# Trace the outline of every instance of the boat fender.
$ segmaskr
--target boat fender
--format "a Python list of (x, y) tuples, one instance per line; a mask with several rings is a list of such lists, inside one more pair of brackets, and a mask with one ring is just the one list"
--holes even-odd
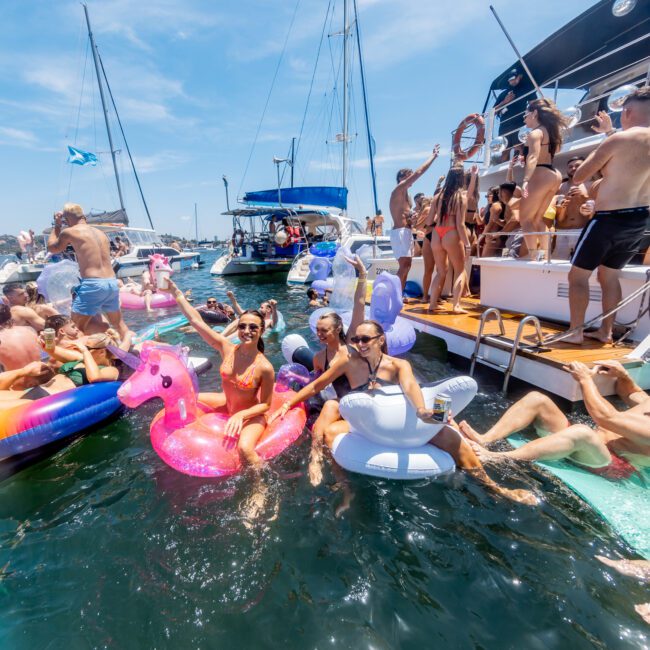
[[(480, 148), (485, 142), (485, 122), (483, 118), (479, 113), (469, 115), (462, 120), (454, 133), (453, 140), (453, 149), (454, 158), (458, 161), (463, 161), (473, 157), (478, 152)], [(476, 129), (476, 135), (473, 143), (466, 149), (462, 148), (461, 143), (464, 133), (472, 124)]]
[(283, 338), (281, 345), (281, 349), (284, 357), (288, 364), (292, 364), (296, 363), (300, 364), (308, 369), (308, 371), (313, 371), (313, 362), (314, 352), (310, 349), (306, 340), (300, 334), (289, 334)]

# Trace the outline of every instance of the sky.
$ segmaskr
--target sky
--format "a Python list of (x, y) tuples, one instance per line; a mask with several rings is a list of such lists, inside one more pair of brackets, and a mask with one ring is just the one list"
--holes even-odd
[[(192, 237), (196, 203), (200, 238), (230, 235), (222, 175), (228, 176), (231, 207), (245, 191), (276, 188), (274, 157), (287, 157), (292, 137), (300, 138), (294, 171), (296, 185), (340, 184), (341, 176), (341, 145), (334, 136), (341, 131), (341, 54), (342, 0), (146, 0), (97, 0), (88, 2), (92, 28), (157, 231)], [(29, 226), (40, 232), (66, 200), (79, 203), (87, 210), (117, 209), (119, 204), (82, 8), (77, 1), (3, 0), (0, 27), (0, 172), (3, 182), (0, 233), (14, 234)], [(419, 166), (439, 142), (442, 156), (412, 189), (429, 194), (450, 163), (451, 132), (468, 113), (481, 111), (492, 79), (516, 59), (484, 0), (358, 0), (371, 126), (375, 143), (379, 205), (385, 213), (397, 168)], [(520, 50), (525, 52), (593, 4), (592, 0), (491, 0)], [(357, 56), (351, 68), (349, 215), (362, 222), (373, 208)], [(147, 227), (147, 221), (112, 110), (110, 115), (130, 225)], [(96, 167), (67, 164), (67, 144), (98, 155), (100, 162)], [(284, 182), (288, 184), (290, 174), (283, 164)]]

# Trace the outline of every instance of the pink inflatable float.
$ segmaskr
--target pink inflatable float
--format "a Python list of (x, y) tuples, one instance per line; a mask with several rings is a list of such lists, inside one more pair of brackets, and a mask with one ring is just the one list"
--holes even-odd
[[(150, 276), (154, 285), (157, 286), (157, 278), (166, 273), (168, 277), (173, 272), (169, 264), (169, 260), (166, 256), (156, 253), (148, 257), (150, 261), (149, 266)], [(122, 309), (133, 310), (138, 310), (146, 308), (144, 296), (125, 290), (120, 290), (120, 305)], [(151, 308), (161, 308), (176, 307), (177, 303), (171, 294), (164, 292), (155, 292), (151, 298)]]
[[(159, 346), (151, 342), (145, 342), (140, 353), (140, 365), (135, 372), (119, 389), (118, 397), (127, 406), (133, 408), (154, 397), (160, 397), (164, 402), (164, 407), (152, 420), (150, 428), (152, 446), (163, 461), (175, 469), (188, 475), (206, 477), (225, 477), (238, 472), (242, 468), (235, 442), (224, 438), (224, 428), (229, 416), (225, 410), (214, 411), (197, 401), (198, 383), (196, 376), (187, 363), (187, 351), (179, 347)], [(281, 453), (301, 435), (306, 421), (304, 408), (298, 407), (290, 410), (284, 419), (275, 422), (266, 428), (256, 447), (257, 453), (266, 461)], [(271, 407), (271, 412), (277, 409), (295, 393), (289, 391), (281, 392), (281, 387), (276, 384)]]

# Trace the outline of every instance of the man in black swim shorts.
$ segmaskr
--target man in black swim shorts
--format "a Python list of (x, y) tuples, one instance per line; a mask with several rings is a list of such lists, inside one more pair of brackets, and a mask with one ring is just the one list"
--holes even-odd
[[(594, 216), (583, 229), (574, 252), (569, 280), (570, 328), (577, 330), (562, 341), (581, 344), (583, 340), (582, 327), (589, 302), (589, 278), (596, 267), (602, 291), (602, 308), (604, 314), (617, 306), (622, 296), (618, 271), (629, 263), (641, 247), (646, 230), (650, 230), (649, 206), (650, 202), (650, 86), (637, 89), (625, 99), (621, 116), (622, 131), (616, 133), (608, 113), (600, 112), (596, 117), (598, 124), (593, 130), (607, 135), (606, 139), (594, 150), (574, 173), (573, 182), (579, 184), (588, 180), (600, 171), (603, 177), (596, 197)], [(611, 342), (615, 313), (603, 319), (597, 332), (583, 334), (605, 343)]]

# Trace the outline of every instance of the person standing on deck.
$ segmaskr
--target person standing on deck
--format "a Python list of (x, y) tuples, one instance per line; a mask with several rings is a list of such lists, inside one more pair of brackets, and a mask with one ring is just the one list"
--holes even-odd
[[(93, 316), (105, 313), (110, 323), (123, 338), (129, 331), (122, 317), (119, 304), (119, 287), (111, 263), (109, 239), (103, 232), (87, 224), (82, 208), (76, 204), (68, 203), (63, 206), (63, 212), (58, 212), (54, 215), (53, 228), (48, 239), (48, 250), (52, 253), (62, 253), (68, 245), (73, 246), (80, 269), (81, 281), (75, 292), (75, 296), (72, 305), (72, 319), (84, 333)], [(63, 223), (67, 224), (67, 228), (63, 229)]]
[[(598, 132), (606, 134), (607, 138), (587, 158), (574, 173), (573, 180), (576, 184), (582, 183), (600, 172), (603, 177), (600, 183), (595, 205), (595, 214), (582, 231), (571, 260), (572, 266), (569, 276), (570, 329), (578, 330), (562, 341), (579, 344), (583, 343), (583, 325), (589, 301), (589, 279), (593, 271), (598, 267), (598, 280), (601, 286), (603, 313), (611, 310), (620, 302), (622, 294), (618, 273), (638, 252), (648, 226), (650, 198), (650, 87), (646, 86), (630, 94), (624, 101), (621, 116), (622, 131), (616, 134), (609, 116), (604, 111), (597, 114), (598, 125), (592, 128)], [(606, 343), (611, 343), (615, 313), (604, 319), (598, 331), (585, 335)]]
[(399, 266), (397, 274), (401, 282), (403, 291), (411, 265), (413, 250), (412, 230), (410, 225), (411, 203), (408, 190), (428, 169), (438, 156), (440, 145), (436, 144), (431, 155), (422, 166), (415, 171), (408, 169), (400, 169), (397, 174), (397, 184), (390, 197), (390, 210), (393, 221), (390, 237), (392, 249)]

